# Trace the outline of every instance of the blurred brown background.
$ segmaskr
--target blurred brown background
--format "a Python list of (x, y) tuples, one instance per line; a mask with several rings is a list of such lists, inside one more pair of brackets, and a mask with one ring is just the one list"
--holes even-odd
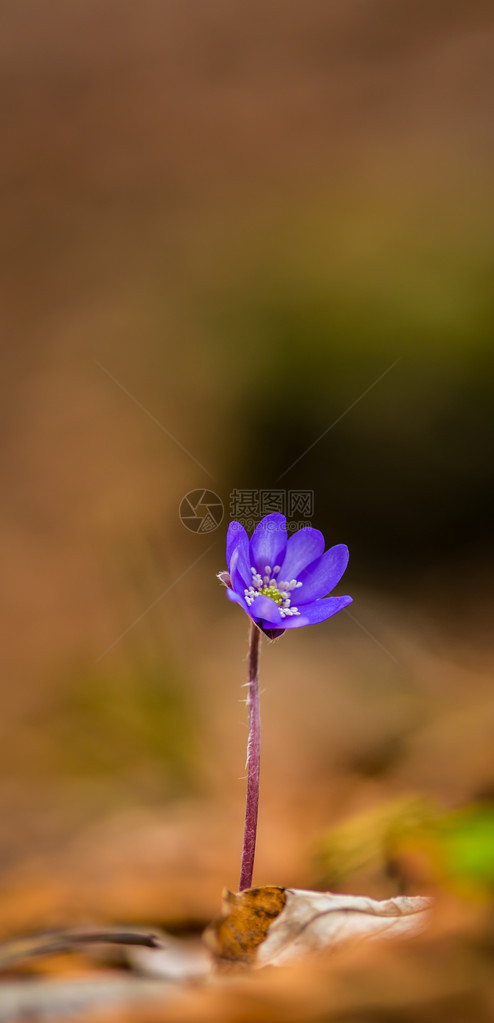
[[(340, 591), (353, 593), (352, 614), (290, 635), (262, 651), (263, 773), (256, 881), (367, 892), (376, 896), (441, 887), (486, 898), (492, 887), (494, 702), (491, 679), (493, 264), (491, 3), (354, 0), (275, 4), (150, 0), (17, 0), (1, 4), (3, 446), (2, 550), (4, 650), (0, 756), (0, 888), (4, 932), (106, 917), (181, 926), (204, 922), (216, 910), (222, 885), (236, 888), (243, 819), (246, 712), (242, 704), (248, 621), (227, 602), (214, 574), (224, 566), (224, 538), (233, 488), (274, 488), (279, 475), (311, 446), (278, 485), (314, 490), (314, 524), (331, 543), (348, 542), (352, 561)], [(226, 505), (224, 523), (209, 535), (193, 535), (178, 519), (181, 497), (201, 486), (213, 489)]]

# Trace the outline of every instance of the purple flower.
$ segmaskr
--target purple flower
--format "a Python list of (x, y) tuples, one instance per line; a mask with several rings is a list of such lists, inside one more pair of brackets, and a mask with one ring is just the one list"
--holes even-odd
[(287, 539), (286, 518), (278, 513), (266, 515), (257, 526), (250, 541), (244, 527), (238, 522), (230, 522), (227, 535), (227, 559), (228, 571), (218, 576), (226, 586), (229, 600), (240, 605), (263, 632), (270, 638), (281, 636), (285, 630), (322, 622), (350, 604), (353, 599), (349, 596), (325, 596), (339, 583), (348, 563), (348, 548), (341, 543), (324, 552), (324, 538), (321, 531), (306, 526)]

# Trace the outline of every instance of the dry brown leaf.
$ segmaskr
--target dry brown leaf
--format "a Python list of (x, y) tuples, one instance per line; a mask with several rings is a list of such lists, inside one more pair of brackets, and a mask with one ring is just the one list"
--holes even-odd
[(218, 918), (209, 925), (204, 934), (205, 941), (217, 962), (224, 965), (228, 963), (251, 965), (255, 963), (258, 948), (266, 939), (270, 925), (278, 916), (285, 906), (285, 889), (273, 885), (260, 888), (253, 888), (235, 894), (228, 890), (224, 890), (222, 912)]
[(395, 897), (381, 902), (367, 897), (271, 887), (249, 890), (236, 894), (226, 891), (222, 914), (208, 928), (204, 937), (217, 963), (258, 966), (286, 964), (312, 952), (333, 947), (349, 940), (383, 936), (400, 936), (420, 929), (425, 923), (431, 900), (423, 897)]

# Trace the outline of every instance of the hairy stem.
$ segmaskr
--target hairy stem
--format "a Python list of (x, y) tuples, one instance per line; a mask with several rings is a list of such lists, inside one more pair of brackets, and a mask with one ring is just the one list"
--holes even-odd
[(240, 882), (239, 887), (240, 891), (251, 887), (252, 883), (257, 828), (259, 793), (260, 759), (260, 719), (258, 667), (259, 663), (259, 652), (261, 632), (251, 621), (249, 642), (248, 665), (248, 686), (249, 732), (247, 756), (248, 775), (247, 780), (247, 790), (244, 837)]

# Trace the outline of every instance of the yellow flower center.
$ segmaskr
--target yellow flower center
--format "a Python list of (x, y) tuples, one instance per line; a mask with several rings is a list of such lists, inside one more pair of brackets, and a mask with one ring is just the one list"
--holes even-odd
[(244, 597), (249, 607), (258, 596), (268, 596), (280, 609), (282, 618), (300, 614), (299, 609), (291, 605), (292, 591), (303, 584), (294, 579), (277, 583), (274, 577), (281, 571), (279, 565), (272, 568), (268, 565), (264, 569), (265, 573), (263, 577), (255, 568), (251, 568), (252, 578), (252, 585), (244, 590)]

